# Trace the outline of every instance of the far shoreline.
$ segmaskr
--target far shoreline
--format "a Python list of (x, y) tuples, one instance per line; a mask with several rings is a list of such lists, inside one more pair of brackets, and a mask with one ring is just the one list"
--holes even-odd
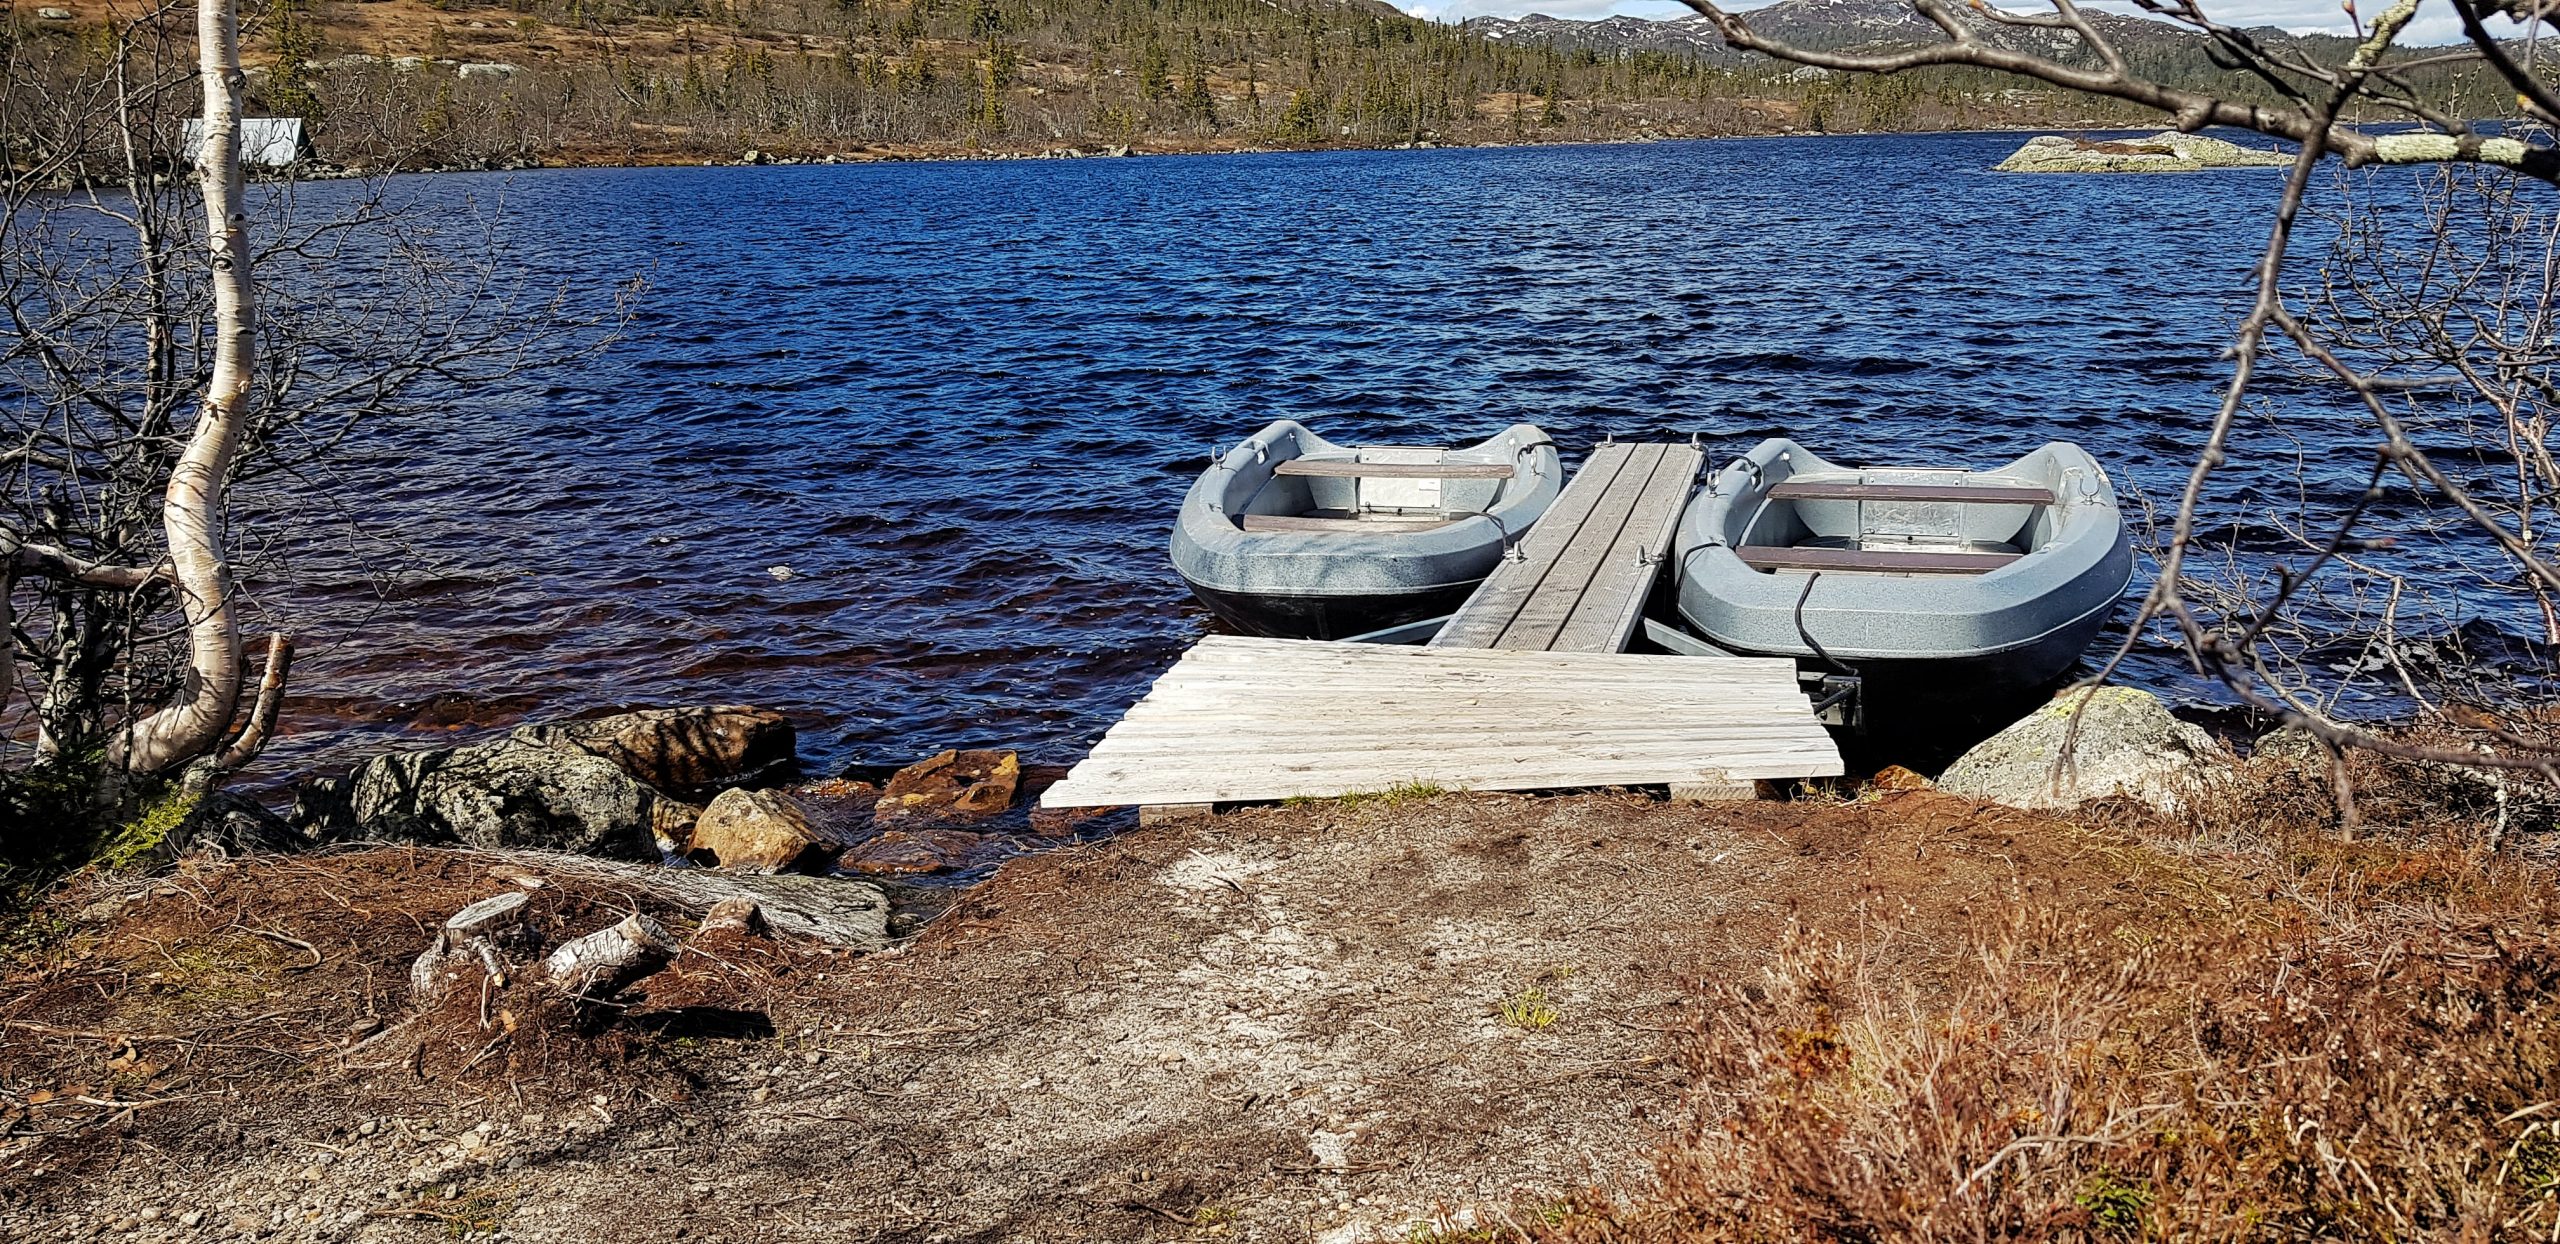
[(2149, 132), (2147, 125), (2086, 123), (2058, 126), (2012, 126), (1938, 130), (1888, 130), (1712, 134), (1467, 143), (1426, 142), (1373, 145), (1352, 144), (1300, 147), (1245, 145), (1191, 149), (1143, 149), (1135, 144), (1111, 144), (1098, 149), (1059, 147), (1013, 151), (966, 151), (939, 148), (780, 156), (749, 147), (747, 154), (761, 158), (729, 158), (689, 153), (621, 157), (545, 156), (530, 160), (483, 160), (481, 168), (461, 165), (388, 169), (330, 165), (320, 171), (257, 179), (272, 182), (311, 182), (417, 176), (459, 176), (537, 172), (838, 167), (867, 165), (1047, 162), (1149, 158), (1505, 150), (1529, 148), (1622, 147), (1686, 143), (1894, 137), (1936, 137)]

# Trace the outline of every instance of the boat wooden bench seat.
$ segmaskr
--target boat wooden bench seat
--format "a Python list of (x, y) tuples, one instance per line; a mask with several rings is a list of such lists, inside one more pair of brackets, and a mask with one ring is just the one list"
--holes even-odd
[(1777, 500), (1839, 500), (1926, 503), (2053, 505), (2053, 492), (2042, 487), (1938, 484), (1874, 484), (1851, 481), (1789, 481), (1772, 486), (1766, 495)]
[(1337, 518), (1256, 514), (1238, 515), (1238, 525), (1246, 532), (1312, 532), (1372, 535), (1381, 534), (1403, 534), (1440, 528), (1461, 520), (1455, 519), (1424, 520)]
[(1279, 463), (1273, 472), (1280, 476), (1392, 479), (1512, 479), (1516, 474), (1516, 468), (1507, 464), (1462, 462), (1419, 463), (1365, 462), (1331, 459), (1312, 459), (1300, 458)]
[(1733, 549), (1749, 567), (1760, 571), (1797, 570), (1948, 574), (1982, 574), (2018, 561), (2022, 553), (1917, 550), (1903, 551), (1809, 547), (1742, 546)]

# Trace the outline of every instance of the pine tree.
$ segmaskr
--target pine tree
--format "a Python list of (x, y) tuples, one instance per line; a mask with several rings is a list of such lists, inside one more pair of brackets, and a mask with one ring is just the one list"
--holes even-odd
[(1135, 67), (1141, 99), (1152, 104), (1165, 99), (1173, 92), (1169, 57), (1161, 44), (1151, 33), (1139, 51)]
[(1190, 63), (1177, 99), (1177, 110), (1185, 121), (1214, 132), (1218, 123), (1215, 101), (1202, 65), (1196, 59)]
[(980, 96), (975, 123), (981, 138), (1003, 134), (1006, 127), (1006, 95), (1018, 73), (1018, 52), (991, 36), (986, 44), (980, 86)]
[(273, 115), (302, 118), (314, 126), (324, 112), (313, 78), (311, 61), (321, 50), (318, 27), (308, 13), (306, 0), (271, 0), (266, 15), (276, 56), (262, 92), (266, 105)]
[(1314, 139), (1318, 134), (1324, 104), (1312, 90), (1293, 91), (1290, 103), (1279, 117), (1278, 131), (1285, 136), (1303, 139)]

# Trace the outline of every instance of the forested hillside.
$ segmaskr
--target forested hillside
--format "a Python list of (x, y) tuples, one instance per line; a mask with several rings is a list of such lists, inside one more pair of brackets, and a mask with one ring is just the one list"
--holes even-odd
[[(1462, 27), (1412, 18), (1369, 0), (275, 0), (267, 0), (252, 29), (253, 111), (310, 117), (320, 159), (361, 166), (844, 158), (939, 154), (1548, 141), (1792, 132), (2146, 123), (2136, 109), (1962, 69), (1859, 79), (1783, 67), (1725, 50), (1712, 34), (1681, 23), (1480, 23)], [(8, 18), (11, 91), (90, 76), (114, 56), (118, 26), (104, 0), (67, 0), (68, 10), (17, 8)], [(1797, 28), (1831, 23), (1838, 46), (1897, 36), (1854, 1), (1788, 0), (1762, 12)], [(2227, 78), (2187, 37), (2151, 22), (2160, 33), (2138, 55), (2180, 62), (2183, 72)]]

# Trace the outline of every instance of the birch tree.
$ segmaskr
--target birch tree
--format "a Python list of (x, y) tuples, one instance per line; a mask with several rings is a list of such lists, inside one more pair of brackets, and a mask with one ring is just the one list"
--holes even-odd
[[(541, 290), (507, 273), (497, 211), (429, 211), (392, 200), (389, 183), (334, 183), (324, 211), (309, 212), (292, 180), (250, 182), (244, 164), (240, 23), (235, 2), (161, 6), (81, 41), (0, 43), (0, 342), (0, 681), (0, 795), (13, 773), (86, 774), (105, 803), (175, 779), (204, 790), (253, 761), (273, 735), (295, 647), (281, 632), (250, 641), (232, 512), (239, 488), (288, 473), (309, 473), (368, 421), (466, 397), (474, 388), (601, 347), (622, 322), (622, 301), (575, 311), (568, 290)], [(289, 586), (289, 568), (267, 552), (259, 580)], [(180, 149), (187, 112), (198, 122), (193, 152)], [(293, 543), (266, 531), (259, 548)]]

